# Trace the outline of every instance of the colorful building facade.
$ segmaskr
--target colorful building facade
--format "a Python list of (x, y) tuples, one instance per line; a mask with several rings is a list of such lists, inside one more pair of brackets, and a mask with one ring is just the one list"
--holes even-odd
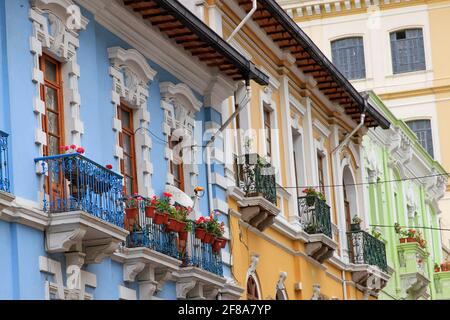
[[(449, 299), (450, 272), (446, 272), (446, 263), (444, 259), (439, 228), (439, 200), (445, 195), (445, 188), (448, 177), (444, 168), (430, 156), (420, 143), (413, 131), (402, 121), (397, 119), (375, 94), (370, 93), (371, 101), (392, 122), (389, 130), (370, 130), (364, 138), (364, 148), (365, 194), (367, 206), (366, 217), (370, 223), (370, 233), (383, 240), (386, 244), (388, 266), (392, 267), (392, 276), (379, 298), (384, 299)], [(406, 232), (410, 229), (413, 236), (399, 233), (399, 226)], [(419, 240), (414, 240), (414, 233)], [(420, 238), (426, 240), (421, 242)]]
[[(362, 1), (356, 0), (338, 1), (278, 0), (292, 18), (311, 38), (330, 60), (334, 62), (345, 76), (349, 78), (358, 91), (372, 90), (380, 96), (396, 117), (405, 121), (418, 136), (422, 144), (434, 159), (441, 163), (448, 172), (450, 171), (450, 150), (446, 139), (449, 135), (448, 129), (450, 88), (450, 72), (447, 57), (450, 51), (444, 30), (449, 29), (450, 1), (429, 1), (420, 0), (408, 1)], [(450, 193), (447, 185), (447, 191), (440, 204), (440, 226), (444, 229), (450, 229)], [(450, 243), (450, 232), (442, 231), (443, 250), (448, 254)]]
[[(206, 166), (198, 147), (210, 141), (207, 131), (221, 125), (222, 111), (218, 102), (232, 96), (238, 82), (268, 84), (267, 77), (177, 1), (130, 2), (126, 1), (6, 0), (0, 2), (0, 196), (0, 299), (113, 299), (224, 299), (240, 297), (242, 290), (230, 282), (229, 255), (225, 247), (219, 255), (210, 245), (199, 242), (190, 232), (184, 241), (179, 233), (170, 233), (140, 209), (139, 216), (124, 214), (122, 194), (149, 197), (170, 191), (179, 205), (193, 201), (192, 219), (209, 213), (214, 206), (194, 188), (201, 185), (219, 201), (226, 202), (225, 193), (207, 189), (207, 176), (224, 170), (219, 166)], [(194, 49), (207, 50), (210, 57), (198, 57)], [(175, 161), (176, 156), (184, 157), (181, 163)], [(175, 150), (175, 145), (182, 145), (183, 151)]]
[[(245, 290), (241, 299), (340, 299), (375, 299), (390, 277), (382, 242), (377, 240), (369, 250), (380, 249), (377, 259), (357, 259), (353, 252), (364, 249), (351, 239), (350, 224), (354, 216), (361, 216), (364, 211), (364, 188), (353, 188), (353, 184), (362, 180), (362, 135), (371, 126), (389, 127), (389, 122), (358, 93), (293, 22), (275, 1), (257, 1), (257, 9), (252, 11), (252, 1), (231, 1), (205, 1), (191, 8), (220, 35), (241, 52), (269, 76), (269, 86), (265, 88), (255, 84), (251, 85), (251, 100), (231, 125), (232, 130), (225, 133), (225, 177), (217, 180), (226, 191), (228, 198), (226, 214), (230, 222), (231, 273), (237, 284)], [(307, 197), (302, 191), (307, 186), (314, 186), (324, 194), (324, 199), (317, 196)], [(232, 115), (241, 96), (239, 92), (228, 104), (228, 115)], [(254, 12), (238, 32), (234, 31), (249, 12)], [(366, 116), (360, 125), (363, 109)], [(351, 132), (353, 138), (345, 139)], [(344, 189), (348, 192), (344, 199)]]

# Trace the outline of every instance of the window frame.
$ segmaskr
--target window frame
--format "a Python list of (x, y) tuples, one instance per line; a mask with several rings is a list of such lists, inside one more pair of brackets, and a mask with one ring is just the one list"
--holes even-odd
[[(169, 137), (169, 147), (172, 151), (172, 158), (169, 162), (169, 168), (171, 175), (172, 173), (173, 181), (173, 185), (183, 192), (185, 192), (186, 187), (185, 184), (184, 172), (183, 153), (181, 149), (181, 163), (177, 164), (174, 163), (173, 158), (174, 154), (173, 150), (177, 145), (182, 143), (182, 141), (176, 141), (172, 139), (172, 135), (170, 136)], [(175, 175), (174, 174), (175, 170), (173, 169), (177, 168), (179, 173), (179, 179), (176, 179)], [(175, 144), (173, 143), (176, 142)]]
[[(412, 130), (417, 138), (417, 139), (420, 144), (434, 160), (435, 157), (434, 138), (433, 132), (432, 121), (433, 120), (429, 119), (424, 118), (426, 119), (413, 119), (405, 121), (406, 125)], [(425, 129), (413, 129), (410, 124), (416, 124), (420, 122), (429, 124), (427, 125), (429, 126)], [(425, 133), (430, 135), (430, 137), (426, 136), (425, 139), (421, 139), (421, 136), (417, 133)], [(425, 146), (422, 142), (423, 140), (426, 144)], [(430, 142), (430, 145), (428, 145), (428, 142)], [(429, 139), (430, 141), (427, 140)]]
[[(39, 66), (44, 78), (44, 82), (40, 88), (40, 95), (45, 107), (45, 114), (42, 115), (42, 131), (46, 134), (47, 144), (43, 146), (43, 156), (50, 156), (49, 152), (50, 136), (58, 138), (59, 145), (58, 148), (65, 144), (65, 136), (64, 113), (64, 97), (63, 93), (64, 83), (62, 79), (62, 63), (50, 56), (50, 55), (43, 53), (39, 60)], [(45, 89), (47, 87), (56, 91), (57, 99), (57, 113), (47, 107)], [(57, 114), (58, 120), (58, 136), (49, 132), (48, 117), (49, 113)], [(56, 67), (56, 81), (52, 81), (46, 78), (46, 61), (53, 63)]]
[[(389, 39), (391, 59), (392, 73), (393, 75), (397, 75), (414, 72), (427, 71), (427, 57), (425, 48), (425, 44), (424, 27), (420, 26), (418, 27), (410, 27), (394, 30), (389, 33)], [(415, 39), (421, 39), (421, 48), (423, 52), (423, 60), (416, 63), (409, 62), (408, 69), (402, 70), (401, 68), (402, 64), (396, 65), (396, 61), (399, 59), (395, 54), (399, 52), (397, 47), (394, 48), (394, 44), (398, 41), (405, 40), (413, 40)], [(407, 38), (406, 34), (409, 31), (413, 31), (415, 30), (419, 30), (421, 34), (421, 37), (415, 38)], [(405, 31), (405, 39), (393, 39), (393, 36)], [(415, 56), (411, 54), (411, 50), (410, 48), (406, 55), (409, 59), (413, 56)], [(414, 65), (420, 65), (420, 66), (414, 67)], [(423, 68), (422, 66), (423, 62)]]
[[(334, 39), (330, 41), (331, 53), (331, 59), (341, 73), (349, 80), (362, 80), (367, 79), (367, 71), (365, 49), (364, 36), (360, 35), (356, 35), (352, 36), (347, 36)], [(346, 55), (344, 56), (337, 53), (344, 50), (349, 51), (353, 49), (362, 54), (363, 55), (354, 61), (356, 61), (354, 70), (350, 69), (346, 70), (340, 66), (340, 62), (344, 57), (347, 61), (351, 58)], [(360, 40), (359, 44), (350, 46), (350, 45), (340, 48), (335, 48), (335, 45), (350, 40)]]
[(264, 108), (263, 111), (264, 129), (265, 135), (266, 155), (271, 159), (272, 159), (273, 151), (272, 130), (272, 123), (271, 119), (272, 115), (272, 111), (267, 108)]
[[(124, 192), (127, 192), (127, 177), (132, 179), (131, 194), (138, 194), (137, 167), (137, 163), (135, 143), (134, 120), (134, 113), (132, 108), (122, 101), (117, 107), (118, 119), (120, 120), (122, 129), (119, 135), (119, 145), (122, 149), (125, 156), (124, 146), (123, 141), (124, 143), (123, 137), (124, 133), (130, 136), (131, 155), (126, 154), (131, 157), (132, 171), (132, 177), (125, 173), (125, 161), (124, 156), (120, 161), (120, 167), (121, 173), (124, 177)], [(123, 126), (122, 111), (124, 111), (130, 114), (130, 128), (126, 128)]]

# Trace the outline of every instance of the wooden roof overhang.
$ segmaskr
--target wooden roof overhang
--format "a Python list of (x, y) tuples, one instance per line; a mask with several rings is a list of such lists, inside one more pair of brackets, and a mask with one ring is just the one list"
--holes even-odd
[(244, 80), (246, 81), (253, 80), (261, 85), (269, 85), (269, 78), (252, 63), (224, 40), (195, 15), (176, 0), (123, 0), (125, 6), (140, 14), (142, 18), (158, 28), (177, 44), (183, 47), (207, 66), (212, 68), (216, 67), (224, 74), (235, 81)]
[[(314, 43), (274, 0), (258, 0), (258, 7), (252, 18), (281, 49), (290, 52), (295, 59), (297, 67), (306, 75), (310, 75), (316, 80), (318, 89), (332, 101), (344, 108), (346, 113), (354, 120), (359, 122), (362, 114), (365, 109), (366, 113), (365, 125), (369, 127), (373, 127), (380, 126), (385, 129), (390, 128), (390, 122), (380, 113), (364, 99), (361, 95), (328, 59)], [(240, 6), (248, 13), (252, 7), (252, 0), (237, 0)]]

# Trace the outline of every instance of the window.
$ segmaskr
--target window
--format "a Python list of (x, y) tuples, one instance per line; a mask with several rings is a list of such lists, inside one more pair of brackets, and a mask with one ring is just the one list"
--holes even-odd
[(422, 29), (410, 29), (394, 32), (390, 34), (393, 68), (394, 74), (416, 71), (426, 69), (423, 35)]
[(185, 192), (184, 179), (184, 174), (182, 158), (183, 156), (182, 149), (178, 150), (177, 146), (180, 145), (181, 140), (173, 141), (172, 137), (169, 137), (169, 146), (173, 152), (173, 160), (170, 161), (170, 171), (173, 176), (173, 185), (179, 189)]
[(47, 136), (47, 144), (44, 148), (44, 155), (49, 156), (54, 155), (58, 155), (60, 146), (64, 144), (64, 128), (63, 95), (63, 86), (61, 74), (61, 65), (59, 62), (44, 54), (40, 59), (40, 68), (44, 76), (44, 83), (41, 88), (41, 97), (45, 104), (46, 114), (42, 117), (43, 129)]
[(125, 184), (124, 188), (126, 193), (130, 195), (138, 193), (137, 182), (136, 157), (135, 152), (135, 138), (133, 122), (133, 111), (129, 108), (122, 104), (118, 108), (118, 115), (122, 125), (122, 131), (119, 137), (119, 143), (123, 150), (123, 158), (120, 164), (121, 168), (121, 172), (125, 180)]
[(363, 37), (352, 37), (350, 38), (341, 39), (332, 41), (331, 45), (332, 49), (332, 60), (333, 62), (344, 76), (350, 80), (357, 79), (364, 79), (366, 76), (365, 61), (364, 52)]
[(429, 120), (416, 120), (414, 121), (410, 121), (406, 122), (407, 124), (416, 135), (420, 143), (427, 151), (433, 158), (434, 156), (433, 143), (431, 125), (431, 121)]
[(319, 153), (317, 153), (318, 172), (318, 181), (321, 193), (322, 192), (325, 196), (325, 182), (324, 175), (325, 177), (324, 170), (324, 156)]
[(272, 156), (272, 146), (271, 127), (271, 113), (269, 110), (265, 109), (264, 112), (264, 125), (266, 144), (266, 148), (267, 156), (270, 157)]
[(256, 281), (254, 277), (252, 276), (251, 275), (248, 279), (247, 284), (247, 300), (259, 300), (258, 286)]

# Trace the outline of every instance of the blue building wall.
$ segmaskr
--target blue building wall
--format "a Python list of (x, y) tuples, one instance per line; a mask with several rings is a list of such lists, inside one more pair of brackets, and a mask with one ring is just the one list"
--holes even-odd
[[(9, 166), (12, 179), (12, 192), (15, 196), (37, 202), (38, 188), (38, 178), (35, 170), (34, 159), (39, 156), (39, 149), (35, 142), (35, 131), (38, 126), (35, 115), (32, 110), (34, 98), (37, 94), (35, 85), (31, 80), (34, 65), (30, 47), (30, 38), (32, 34), (32, 24), (28, 17), (30, 8), (29, 0), (0, 1), (0, 129), (10, 134), (10, 161)], [(84, 134), (82, 138), (82, 145), (86, 150), (86, 156), (102, 165), (112, 164), (117, 172), (120, 164), (113, 157), (115, 138), (112, 128), (112, 121), (115, 111), (111, 100), (112, 80), (109, 74), (110, 64), (107, 51), (108, 47), (119, 46), (129, 50), (129, 45), (97, 23), (90, 11), (81, 11), (90, 21), (86, 30), (79, 34), (80, 45), (77, 52), (81, 73), (79, 81), (79, 90), (81, 97), (80, 117), (84, 124)], [(64, 275), (65, 259), (63, 254), (48, 255), (45, 250), (45, 235), (42, 231), (18, 224), (0, 221), (0, 299), (45, 299), (44, 283), (51, 280), (51, 276), (39, 271), (39, 256), (46, 256), (61, 263)], [(96, 274), (98, 287), (94, 290), (86, 289), (98, 299), (118, 299), (117, 287), (121, 285), (137, 290), (137, 283), (124, 284), (122, 265), (108, 258), (100, 264), (86, 266), (85, 270)], [(150, 86), (150, 96), (148, 102), (148, 109), (151, 115), (150, 129), (158, 138), (165, 140), (161, 130), (164, 114), (160, 106), (160, 96), (159, 83), (167, 81), (175, 83), (181, 82), (152, 61), (148, 61), (157, 74)], [(157, 195), (165, 189), (168, 164), (163, 158), (165, 146), (152, 136), (153, 141), (151, 160), (155, 167), (151, 183)], [(211, 108), (203, 108), (197, 115), (197, 120), (221, 123), (221, 116)], [(175, 283), (167, 282), (158, 297), (166, 299), (175, 299)], [(207, 189), (206, 165), (199, 165), (199, 184)], [(212, 191), (215, 198), (226, 201), (226, 191), (215, 186)], [(209, 214), (208, 200), (206, 196), (201, 199), (200, 207), (205, 216)], [(212, 171), (224, 175), (223, 165), (213, 165)], [(203, 102), (203, 98), (199, 93), (195, 93), (197, 98)], [(227, 217), (223, 215), (221, 219), (227, 223)], [(230, 275), (227, 267), (224, 274)], [(203, 145), (205, 141), (198, 141), (199, 145)]]

